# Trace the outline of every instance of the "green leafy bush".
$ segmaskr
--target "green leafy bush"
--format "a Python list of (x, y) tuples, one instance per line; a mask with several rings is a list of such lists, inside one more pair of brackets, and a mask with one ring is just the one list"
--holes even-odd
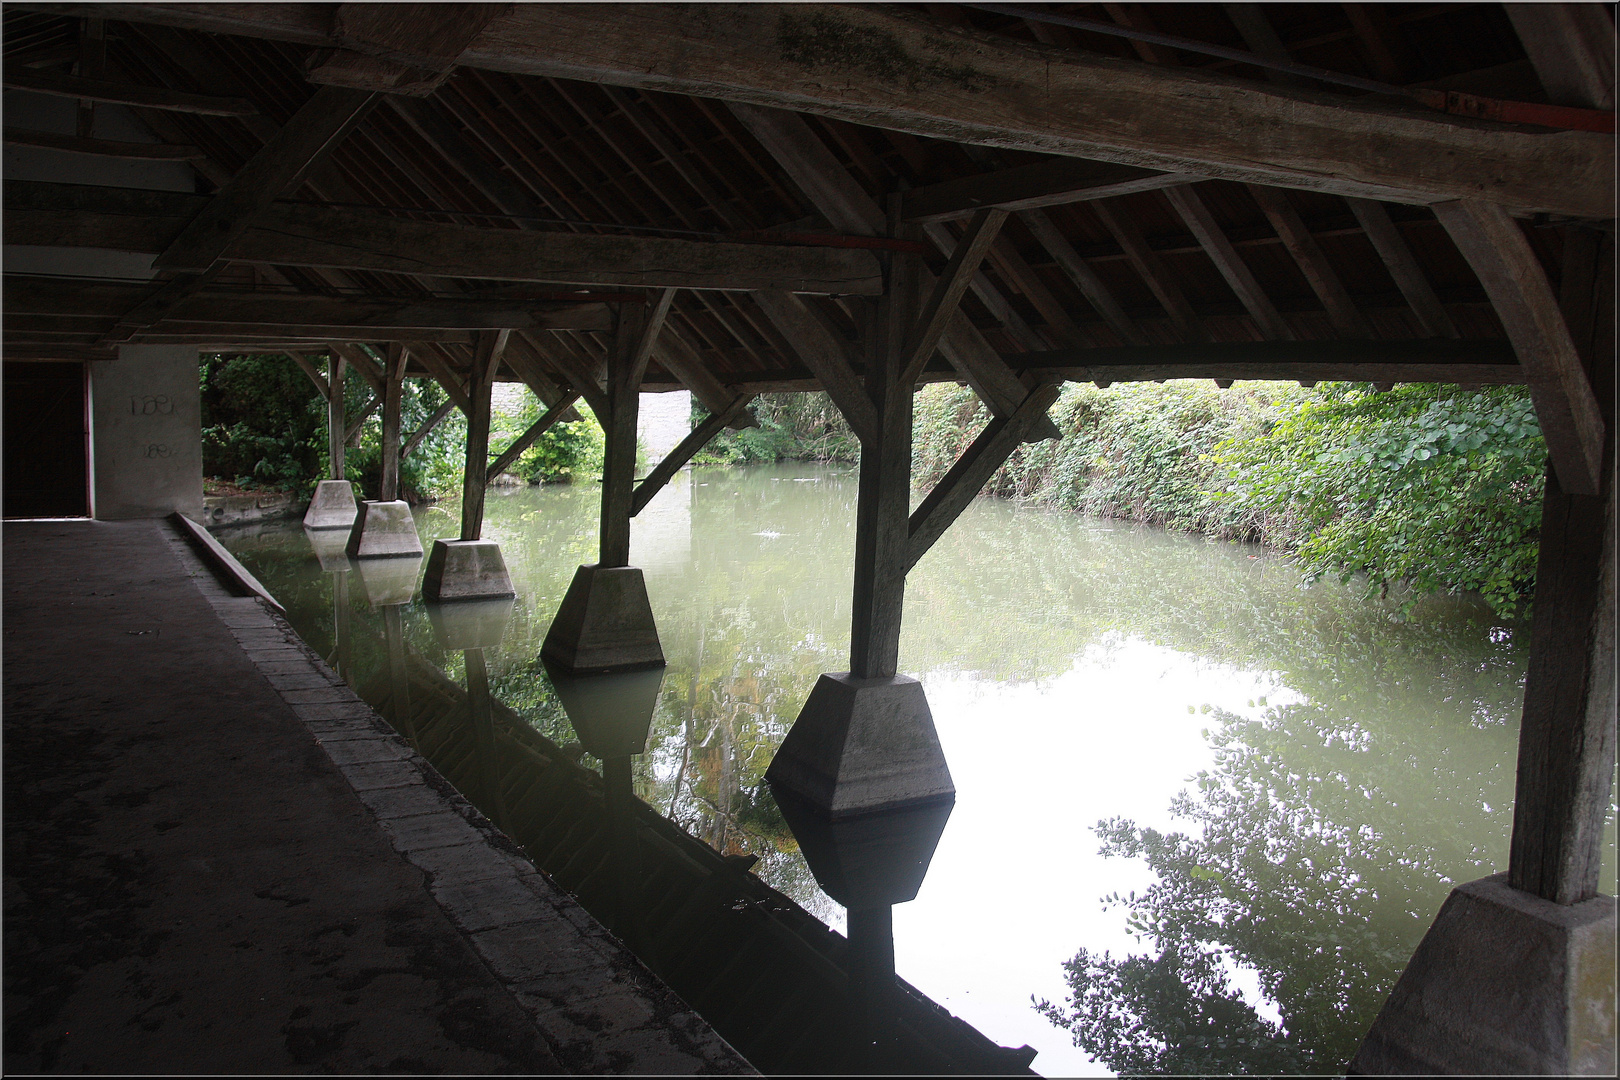
[(301, 370), (284, 354), (236, 356), (205, 355), (199, 360), (204, 475), (252, 487), (303, 491), (319, 473), (325, 460), (325, 400)]
[[(831, 461), (853, 463), (859, 459), (859, 443), (841, 415), (825, 393), (787, 393), (760, 395), (748, 406), (759, 427), (722, 431), (693, 460), (699, 464), (736, 464), (773, 463), (784, 460)], [(694, 397), (692, 405), (694, 427), (710, 415)]]
[[(520, 456), (509, 472), (531, 483), (572, 482), (576, 480), (591, 480), (600, 477), (605, 443), (602, 427), (582, 400), (576, 406), (581, 419), (567, 423), (556, 423)], [(504, 447), (540, 418), (545, 409), (532, 391), (524, 389), (522, 409), (514, 414), (500, 416), (492, 432), (492, 449)]]

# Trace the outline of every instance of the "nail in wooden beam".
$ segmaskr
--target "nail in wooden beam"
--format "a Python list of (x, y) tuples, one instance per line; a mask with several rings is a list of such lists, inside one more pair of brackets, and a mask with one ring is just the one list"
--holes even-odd
[(1058, 384), (1044, 384), (1031, 394), (1011, 417), (992, 419), (909, 517), (905, 568), (908, 572), (943, 534), (1018, 446), (1024, 441), (1025, 430), (1045, 416), (1047, 410), (1057, 399), (1060, 389)]
[(480, 540), (489, 462), (488, 453), (493, 377), (499, 365), (508, 337), (509, 331), (479, 331), (467, 387), (467, 394), (470, 404), (464, 473), (460, 540)]
[(1349, 197), (1347, 201), (1358, 222), (1379, 255), (1425, 332), (1434, 337), (1459, 338), (1460, 334), (1427, 279), (1412, 252), (1382, 204), (1373, 200)]
[(1294, 334), (1225, 235), (1197, 192), (1189, 186), (1164, 189), (1164, 193), (1256, 323), (1265, 337), (1271, 340), (1293, 340)]
[(902, 385), (914, 385), (924, 366), (934, 353), (972, 278), (997, 236), (1008, 211), (988, 207), (974, 214), (942, 274), (936, 281), (918, 323), (905, 345), (900, 381)]
[(403, 387), (406, 356), (401, 343), (391, 343), (388, 350), (383, 399), (383, 414), (381, 440), (382, 468), (379, 496), (380, 501), (391, 502), (398, 499), (399, 483), (401, 420)]
[(653, 347), (672, 303), (674, 290), (664, 290), (648, 305), (619, 304), (619, 321), (609, 356), (609, 415), (603, 423), (606, 437), (601, 501), (599, 566), (606, 567), (629, 566), (630, 539), (640, 387)]
[(539, 419), (514, 440), (512, 444), (490, 465), (488, 472), (489, 477), (497, 477), (507, 470), (530, 446), (570, 412), (574, 403), (579, 400), (579, 394), (570, 391), (564, 393)]
[(681, 441), (648, 475), (635, 489), (631, 504), (630, 517), (636, 517), (679, 470), (743, 411), (755, 395), (745, 394), (738, 396), (726, 410), (709, 415)]
[(1602, 476), (1605, 423), (1588, 377), (1540, 261), (1515, 220), (1495, 204), (1458, 200), (1431, 207), (1483, 284), (1525, 370), (1536, 410), (1562, 490), (1575, 495), (1598, 495)]
[(1342, 336), (1371, 339), (1375, 335), (1371, 325), (1352, 300), (1335, 270), (1283, 190), (1257, 185), (1248, 185), (1248, 189), (1259, 205), (1327, 311), (1332, 325)]

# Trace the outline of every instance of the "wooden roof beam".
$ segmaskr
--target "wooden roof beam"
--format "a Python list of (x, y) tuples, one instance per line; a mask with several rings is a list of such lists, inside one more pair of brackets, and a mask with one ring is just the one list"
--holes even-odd
[(1125, 256), (1172, 320), (1187, 342), (1209, 341), (1209, 334), (1200, 323), (1192, 306), (1157, 252), (1148, 243), (1134, 219), (1123, 207), (1100, 199), (1090, 205), (1120, 246)]
[(1112, 330), (1129, 345), (1146, 345), (1147, 340), (1134, 320), (1125, 312), (1111, 292), (1096, 273), (1074, 249), (1042, 209), (1030, 209), (1018, 215), (1037, 240), (1093, 306)]
[(194, 93), (73, 76), (8, 64), (4, 68), (0, 81), (7, 88), (90, 101), (204, 115), (242, 117), (255, 115), (258, 109), (247, 99)]
[(1322, 302), (1335, 329), (1343, 336), (1367, 338), (1375, 336), (1370, 323), (1354, 304), (1337, 273), (1283, 190), (1250, 184), (1249, 189), (1312, 288)]
[[(705, 96), (816, 113), (913, 134), (1253, 182), (1416, 203), (1482, 197), (1516, 212), (1544, 211), (1600, 220), (1614, 214), (1614, 137), (1587, 132), (1530, 133), (1492, 124), (1464, 122), (1416, 107), (1263, 84), (1224, 75), (1123, 61), (940, 24), (919, 13), (829, 4), (736, 5), (720, 20), (705, 6), (519, 4), (491, 21), (458, 59), (473, 67)], [(135, 4), (33, 4), (36, 9), (336, 46), (328, 7), (320, 5)], [(847, 39), (885, 41), (893, 61), (876, 67), (824, 43)]]
[(1235, 250), (1199, 195), (1190, 187), (1166, 189), (1165, 194), (1255, 321), (1264, 337), (1273, 340), (1292, 340), (1293, 332)]
[(1432, 336), (1456, 338), (1461, 335), (1438, 298), (1412, 252), (1382, 204), (1372, 200), (1349, 198), (1348, 202), (1360, 225), (1382, 260), (1424, 330)]
[[(368, 270), (441, 277), (646, 287), (747, 290), (769, 287), (801, 292), (873, 295), (882, 290), (877, 261), (869, 251), (826, 247), (697, 241), (664, 237), (616, 236), (478, 228), (406, 220), (377, 212), (278, 202), (257, 215), (223, 253), (226, 261)], [(104, 247), (133, 251), (162, 251), (209, 200), (199, 195), (16, 181), (5, 185), (6, 243)]]
[(969, 216), (978, 208), (994, 206), (1014, 212), (1097, 199), (1193, 182), (1203, 177), (1154, 171), (1126, 165), (1072, 158), (1054, 158), (1022, 166), (947, 181), (907, 191), (903, 213), (906, 221), (921, 223), (940, 222)]

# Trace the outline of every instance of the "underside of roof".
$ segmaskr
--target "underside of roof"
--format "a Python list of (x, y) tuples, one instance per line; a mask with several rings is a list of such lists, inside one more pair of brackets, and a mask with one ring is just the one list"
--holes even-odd
[[(964, 319), (926, 362), (920, 380), (961, 378), (957, 350), (989, 350), (1017, 374), (1075, 378), (1257, 377), (1526, 382), (1494, 299), (1442, 218), (1463, 197), (1506, 210), (1555, 296), (1563, 277), (1571, 222), (1612, 229), (1612, 99), (1595, 103), (1544, 83), (1548, 64), (1503, 4), (1096, 4), (869, 7), (747, 5), (7, 5), (3, 19), (7, 87), (72, 97), (87, 76), (154, 95), (123, 94), (162, 150), (7, 128), (8, 143), (81, 153), (169, 155), (196, 168), (195, 194), (8, 180), (6, 244), (107, 248), (158, 255), (155, 282), (5, 274), (5, 348), (9, 358), (109, 358), (118, 343), (186, 343), (231, 350), (324, 349), (326, 341), (409, 344), (413, 376), (467, 369), (479, 330), (511, 329), (506, 377), (570, 386), (601, 371), (618, 304), (648, 304), (660, 288), (677, 288), (643, 388), (742, 392), (819, 388), (815, 349), (841, 349), (860, 370), (861, 296), (878, 295), (894, 255), (919, 252), (936, 276), (994, 206), (1009, 212), (959, 302)], [(187, 225), (321, 107), (335, 111), (326, 143), (254, 210), (217, 257), (186, 265)], [(1119, 87), (1114, 134), (1039, 89), (1053, 74)], [(385, 24), (419, 8), (439, 8), (432, 32)], [(1571, 33), (1539, 48), (1579, 52)], [(1248, 140), (1273, 156), (1247, 164)], [(775, 42), (768, 64), (748, 49)]]

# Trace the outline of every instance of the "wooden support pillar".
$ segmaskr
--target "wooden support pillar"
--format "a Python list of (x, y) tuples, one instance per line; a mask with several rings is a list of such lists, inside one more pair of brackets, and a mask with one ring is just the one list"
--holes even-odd
[(396, 342), (389, 345), (382, 408), (382, 471), (378, 500), (388, 502), (398, 500), (399, 487), (400, 446), (402, 398), (406, 358), (402, 345)]
[(460, 540), (467, 541), (480, 540), (489, 460), (488, 451), (493, 381), (509, 331), (479, 331), (467, 390), (469, 403)]
[(328, 414), (330, 473), (333, 480), (345, 480), (344, 453), (347, 430), (345, 416), (345, 400), (343, 380), (345, 362), (337, 353), (331, 352), (328, 361)]
[(1561, 905), (1577, 904), (1596, 895), (1606, 814), (1615, 759), (1615, 518), (1613, 410), (1615, 379), (1615, 254), (1613, 240), (1583, 229), (1567, 228), (1559, 305), (1601, 406), (1608, 435), (1599, 494), (1566, 494), (1559, 474), (1549, 467), (1545, 491), (1529, 662), (1521, 726), (1509, 884)]
[(674, 290), (666, 289), (647, 305), (623, 304), (617, 305), (615, 334), (608, 357), (607, 416), (603, 418), (605, 444), (598, 567), (608, 568), (629, 566), (630, 530), (635, 483), (636, 436), (640, 387), (655, 341), (672, 302)]
[(866, 351), (866, 390), (876, 411), (876, 424), (863, 441), (859, 475), (851, 638), (850, 674), (856, 678), (886, 678), (896, 676), (908, 551), (913, 386), (907, 381), (907, 344), (921, 308), (921, 263), (914, 255), (892, 255), (889, 286), (881, 300), (867, 304), (867, 324), (862, 335)]

